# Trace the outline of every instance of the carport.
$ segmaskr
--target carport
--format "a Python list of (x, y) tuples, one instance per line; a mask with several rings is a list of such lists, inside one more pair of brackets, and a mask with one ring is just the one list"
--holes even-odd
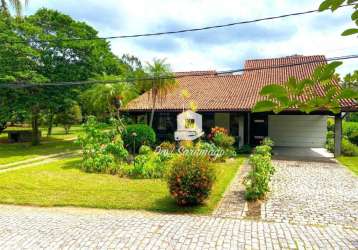
[[(266, 113), (248, 115), (249, 125), (249, 134), (251, 144), (255, 145), (259, 144), (262, 139), (267, 136), (271, 138), (275, 144), (275, 151), (278, 155), (295, 156), (303, 158), (305, 157), (316, 158), (332, 158), (333, 154), (329, 153), (325, 148), (327, 131), (327, 120), (330, 114), (326, 112), (321, 113), (317, 112), (309, 115), (297, 112), (284, 112), (281, 114), (264, 114)], [(341, 152), (342, 128), (342, 115), (340, 114), (335, 116), (335, 149), (334, 156), (336, 157), (340, 156)]]

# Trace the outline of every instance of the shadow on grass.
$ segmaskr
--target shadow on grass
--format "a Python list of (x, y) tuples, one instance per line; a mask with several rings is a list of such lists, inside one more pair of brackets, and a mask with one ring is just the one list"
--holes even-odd
[[(86, 207), (94, 207), (106, 209), (113, 209), (136, 210), (142, 210), (146, 211), (163, 213), (168, 214), (208, 214), (211, 210), (205, 205), (182, 207), (178, 206), (175, 201), (170, 195), (168, 190), (167, 194), (163, 194), (163, 192), (158, 192), (158, 195), (153, 195), (153, 200), (145, 205), (141, 209), (141, 198), (138, 199), (138, 204), (133, 208), (120, 205), (111, 207), (101, 206), (83, 206)], [(63, 163), (64, 164), (60, 167), (65, 170), (78, 170), (86, 174), (93, 176), (110, 176), (112, 175), (101, 173), (88, 173), (81, 170), (81, 160), (79, 159)], [(134, 193), (141, 195), (145, 198), (148, 193), (148, 190), (143, 189), (143, 191), (136, 189), (127, 188), (126, 190), (120, 190), (113, 188), (113, 195), (115, 195), (118, 191), (126, 193), (127, 197), (131, 197)], [(113, 176), (121, 180), (125, 179), (130, 182), (135, 183), (142, 186), (141, 182), (154, 181), (154, 179), (142, 179), (122, 178), (118, 176)], [(152, 189), (151, 194), (156, 193), (156, 191)], [(142, 185), (149, 185), (147, 183)], [(108, 191), (110, 189), (104, 188)], [(124, 182), (122, 186), (125, 186)], [(82, 195), (86, 195), (85, 193)]]

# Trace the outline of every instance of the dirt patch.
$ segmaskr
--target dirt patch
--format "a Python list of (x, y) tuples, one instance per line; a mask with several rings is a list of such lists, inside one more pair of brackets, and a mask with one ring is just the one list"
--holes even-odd
[(258, 200), (259, 201), (253, 201), (247, 202), (247, 209), (248, 209), (246, 213), (246, 217), (257, 219), (259, 219), (261, 216), (261, 207), (262, 201)]

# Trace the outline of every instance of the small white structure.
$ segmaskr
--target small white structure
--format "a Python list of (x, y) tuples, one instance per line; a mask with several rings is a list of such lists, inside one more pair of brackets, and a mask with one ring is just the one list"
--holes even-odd
[(190, 110), (178, 114), (177, 119), (177, 131), (175, 132), (175, 136), (174, 136), (176, 141), (189, 140), (195, 140), (205, 134), (202, 130), (202, 117), (201, 115)]

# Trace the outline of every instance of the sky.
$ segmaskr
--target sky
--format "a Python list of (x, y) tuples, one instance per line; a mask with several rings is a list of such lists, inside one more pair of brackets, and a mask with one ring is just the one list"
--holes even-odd
[[(354, 54), (358, 52), (357, 37), (353, 36), (347, 37), (340, 36), (343, 30), (354, 26), (350, 19), (351, 7), (340, 9), (333, 13), (329, 12), (312, 14), (231, 27), (205, 31), (153, 37), (111, 40), (111, 48), (116, 55), (129, 54), (134, 55), (144, 62), (149, 62), (154, 58), (165, 58), (174, 71), (207, 70), (225, 70), (242, 68), (245, 59), (270, 58), (294, 55), (315, 55), (320, 54), (330, 57)], [(166, 31), (215, 25), (304, 11), (318, 8), (321, 0), (215, 0), (100, 0), (30, 0), (24, 14), (30, 15), (43, 7), (55, 9), (69, 15), (76, 20), (84, 21), (99, 31), (99, 36), (123, 35)], [(344, 65), (339, 68), (339, 72), (343, 74), (353, 71), (358, 64), (358, 59), (346, 60)]]

